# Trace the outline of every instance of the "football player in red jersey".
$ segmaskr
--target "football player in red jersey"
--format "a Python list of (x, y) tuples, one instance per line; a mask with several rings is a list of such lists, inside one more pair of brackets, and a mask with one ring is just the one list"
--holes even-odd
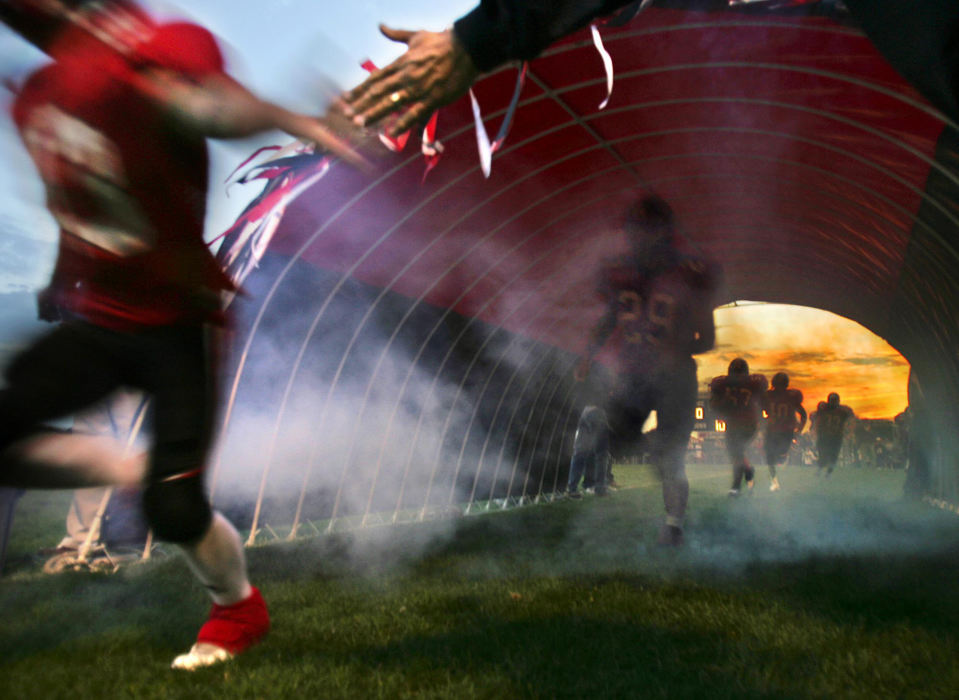
[(828, 477), (834, 469), (841, 449), (843, 440), (848, 427), (855, 418), (855, 414), (851, 408), (840, 403), (840, 397), (838, 393), (833, 392), (828, 395), (826, 402), (819, 402), (817, 409), (811, 416), (811, 425), (816, 437), (816, 447), (818, 455), (817, 467), (817, 476), (824, 473)]
[(778, 372), (773, 377), (771, 382), (772, 388), (766, 392), (764, 399), (764, 410), (766, 414), (764, 441), (765, 454), (771, 478), (770, 491), (780, 490), (780, 485), (777, 475), (777, 465), (785, 461), (795, 436), (801, 433), (807, 421), (807, 414), (802, 405), (803, 397), (801, 391), (789, 387), (789, 376), (784, 372)]
[(607, 407), (615, 453), (622, 454), (624, 446), (642, 440), (642, 427), (652, 410), (657, 411), (657, 425), (650, 451), (662, 479), (666, 519), (659, 536), (660, 544), (681, 545), (683, 540), (683, 525), (689, 489), (683, 460), (694, 421), (697, 380), (693, 355), (710, 350), (715, 340), (713, 309), (719, 274), (715, 265), (679, 250), (671, 207), (658, 196), (645, 196), (628, 210), (624, 228), (632, 253), (603, 267), (599, 290), (606, 303), (606, 311), (595, 327), (585, 355), (577, 367), (576, 377), (584, 380), (596, 354), (618, 328), (620, 332), (620, 376)]
[[(231, 524), (211, 507), (202, 486), (216, 403), (213, 387), (215, 326), (222, 325), (221, 292), (234, 289), (203, 242), (208, 165), (205, 137), (243, 136), (274, 128), (337, 150), (341, 146), (318, 120), (263, 102), (227, 76), (216, 40), (204, 28), (188, 23), (159, 24), (129, 0), (0, 0), (0, 19), (45, 51), (53, 60), (28, 78), (13, 105), (13, 118), (46, 186), (47, 205), (60, 227), (59, 253), (50, 286), (40, 297), (41, 316), (64, 321), (16, 357), (6, 370), (6, 386), (0, 393), (0, 484), (31, 488), (59, 488), (142, 481), (144, 513), (157, 538), (180, 544), (189, 564), (213, 599), (213, 610), (191, 650), (174, 661), (174, 667), (191, 669), (225, 660), (259, 640), (269, 628), (269, 615), (260, 593), (249, 583), (240, 537)], [(123, 385), (142, 389), (152, 397), (153, 440), (148, 459), (124, 459), (91, 438), (43, 435), (38, 428), (44, 421), (77, 412)]]
[(733, 479), (729, 495), (734, 496), (739, 495), (744, 477), (748, 489), (752, 490), (754, 483), (754, 471), (745, 454), (746, 450), (756, 433), (762, 411), (763, 400), (768, 384), (764, 376), (759, 374), (750, 374), (747, 360), (736, 357), (729, 365), (727, 375), (716, 376), (710, 384), (710, 405), (725, 421), (725, 442), (733, 469)]

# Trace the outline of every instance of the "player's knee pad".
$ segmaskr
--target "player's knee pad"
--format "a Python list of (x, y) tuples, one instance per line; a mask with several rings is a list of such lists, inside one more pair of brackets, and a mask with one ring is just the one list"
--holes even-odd
[(144, 512), (148, 523), (158, 539), (181, 544), (192, 542), (204, 535), (210, 525), (212, 518), (212, 510), (203, 489), (201, 476), (197, 475), (185, 478), (152, 483), (146, 489), (143, 496)]

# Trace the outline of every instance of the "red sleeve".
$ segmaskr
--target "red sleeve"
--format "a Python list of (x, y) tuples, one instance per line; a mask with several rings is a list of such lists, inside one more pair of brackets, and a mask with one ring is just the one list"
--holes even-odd
[(174, 23), (160, 26), (150, 39), (140, 48), (139, 52), (144, 60), (166, 68), (184, 73), (190, 76), (199, 77), (224, 71), (223, 57), (213, 35), (205, 29), (196, 25), (187, 23)]

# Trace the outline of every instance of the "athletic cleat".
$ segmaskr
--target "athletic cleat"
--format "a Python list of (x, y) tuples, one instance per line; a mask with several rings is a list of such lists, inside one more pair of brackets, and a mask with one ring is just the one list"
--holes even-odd
[(740, 490), (737, 488), (731, 488), (728, 492), (728, 496), (732, 498), (737, 497), (740, 495)]
[(250, 596), (236, 604), (229, 606), (213, 605), (209, 618), (198, 633), (197, 642), (191, 647), (190, 651), (175, 658), (171, 668), (185, 670), (193, 670), (227, 661), (260, 641), (269, 630), (270, 622), (266, 605), (258, 589), (254, 587)]
[(661, 527), (657, 541), (657, 545), (665, 547), (681, 547), (684, 543), (684, 534), (682, 528), (675, 526), (665, 524)]
[(209, 643), (198, 643), (193, 645), (188, 653), (177, 656), (172, 663), (171, 668), (190, 671), (231, 660), (235, 656), (223, 648)]
[(582, 494), (578, 491), (570, 491), (567, 496), (571, 499), (581, 499), (583, 498)]
[(777, 477), (773, 477), (770, 484), (769, 488), (771, 492), (780, 491), (781, 487)]

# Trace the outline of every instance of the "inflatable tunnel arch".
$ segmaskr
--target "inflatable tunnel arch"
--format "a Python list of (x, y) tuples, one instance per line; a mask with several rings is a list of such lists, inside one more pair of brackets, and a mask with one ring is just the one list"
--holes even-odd
[[(959, 413), (959, 131), (955, 122), (908, 84), (846, 16), (688, 11), (663, 7), (660, 2), (625, 27), (601, 29), (616, 72), (609, 106), (597, 109), (607, 92), (603, 66), (588, 32), (573, 35), (530, 64), (509, 136), (494, 158), (489, 179), (480, 172), (470, 102), (465, 99), (439, 112), (440, 161), (427, 173), (416, 141), (403, 152), (386, 155), (376, 177), (363, 176), (338, 165), (286, 207), (260, 268), (250, 277), (229, 408), (255, 404), (273, 423), (260, 495), (286, 460), (306, 465), (288, 476), (306, 493), (313, 473), (328, 468), (324, 513), (424, 512), (460, 499), (532, 498), (553, 488), (569, 446), (563, 443), (589, 390), (571, 381), (572, 366), (602, 308), (594, 292), (598, 261), (621, 250), (623, 209), (641, 192), (654, 191), (672, 203), (687, 245), (716, 259), (724, 268), (723, 302), (741, 298), (821, 308), (854, 320), (886, 340), (911, 363), (936, 440), (925, 492), (955, 502), (959, 499), (955, 433)], [(505, 68), (482, 79), (474, 89), (490, 134), (499, 129), (516, 82), (516, 68)], [(295, 457), (283, 456), (283, 446), (304, 421), (310, 411), (309, 448)], [(238, 429), (229, 413), (226, 443)], [(373, 471), (353, 480), (367, 463)]]

